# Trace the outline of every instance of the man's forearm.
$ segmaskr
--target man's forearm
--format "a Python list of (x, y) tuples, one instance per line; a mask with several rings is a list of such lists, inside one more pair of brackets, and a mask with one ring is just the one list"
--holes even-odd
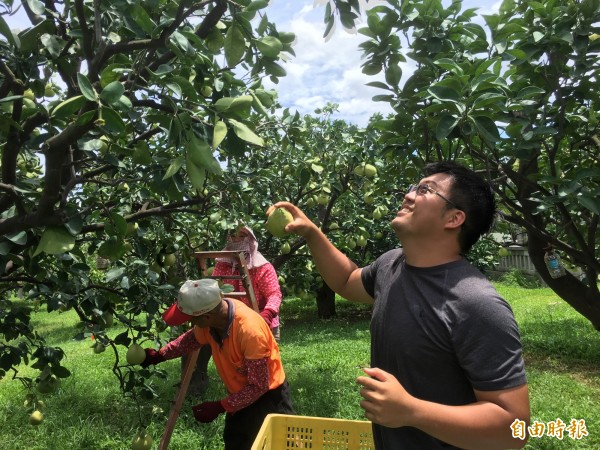
[[(513, 436), (511, 425), (515, 419), (514, 415), (494, 403), (484, 401), (462, 406), (450, 406), (429, 402), (421, 401), (417, 412), (411, 421), (411, 425), (442, 441), (463, 449), (484, 449), (488, 450), (521, 448), (525, 445), (526, 441)], [(529, 417), (519, 418), (528, 422)]]

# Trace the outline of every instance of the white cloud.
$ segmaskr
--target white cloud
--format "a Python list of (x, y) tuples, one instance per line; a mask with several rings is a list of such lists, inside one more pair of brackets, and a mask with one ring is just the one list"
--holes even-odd
[[(347, 33), (339, 27), (327, 43), (323, 37), (325, 26), (322, 19), (324, 12), (323, 8), (313, 9), (311, 2), (286, 3), (281, 5), (272, 4), (287, 8), (288, 20), (276, 21), (278, 29), (294, 32), (298, 38), (293, 50), (297, 55), (284, 65), (288, 75), (280, 80), (279, 84), (272, 87), (279, 92), (280, 103), (285, 107), (298, 111), (302, 114), (313, 114), (315, 109), (323, 107), (328, 103), (339, 103), (339, 112), (336, 117), (364, 126), (371, 115), (384, 109), (391, 113), (389, 106), (383, 103), (374, 104), (371, 99), (374, 95), (382, 94), (380, 90), (365, 85), (376, 78), (361, 74), (361, 52), (358, 46), (365, 36)], [(272, 20), (271, 13), (268, 9), (267, 13)]]
[[(386, 102), (373, 102), (371, 97), (390, 93), (384, 90), (365, 85), (370, 82), (382, 80), (383, 75), (367, 76), (361, 73), (361, 51), (358, 46), (367, 38), (362, 35), (347, 33), (339, 25), (327, 43), (323, 36), (325, 25), (323, 21), (325, 0), (273, 0), (266, 11), (271, 21), (276, 22), (278, 30), (296, 32), (297, 41), (294, 47), (296, 57), (284, 64), (288, 75), (280, 80), (279, 85), (271, 86), (267, 80), (267, 85), (278, 91), (280, 103), (285, 107), (298, 111), (302, 114), (313, 114), (315, 109), (322, 107), (329, 103), (338, 103), (340, 112), (336, 117), (364, 126), (371, 115), (377, 112), (386, 115), (393, 111)], [(464, 0), (462, 9), (477, 8), (477, 14), (491, 14), (497, 12), (501, 2), (492, 0)], [(402, 64), (402, 82), (409, 78), (415, 70), (414, 61), (409, 64)], [(376, 3), (387, 3), (382, 0), (370, 0), (368, 5), (372, 6)], [(477, 23), (484, 24), (483, 18), (476, 18)]]

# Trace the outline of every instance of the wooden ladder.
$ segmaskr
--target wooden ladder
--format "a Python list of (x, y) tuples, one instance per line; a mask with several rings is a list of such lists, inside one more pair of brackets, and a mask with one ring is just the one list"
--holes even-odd
[[(230, 292), (225, 296), (234, 298), (247, 297), (249, 298), (255, 311), (259, 312), (258, 306), (243, 252), (227, 251), (202, 251), (193, 253), (193, 256), (197, 262), (200, 274), (205, 278), (222, 279), (222, 280), (233, 279), (241, 279), (246, 292)], [(174, 402), (171, 408), (165, 429), (158, 447), (159, 450), (167, 450), (171, 436), (173, 431), (194, 371), (200, 350), (194, 350), (188, 357), (183, 371), (183, 375), (176, 394)], [(207, 276), (206, 260), (209, 259), (224, 258), (222, 257), (234, 258), (238, 260), (240, 269), (240, 275), (231, 275)]]

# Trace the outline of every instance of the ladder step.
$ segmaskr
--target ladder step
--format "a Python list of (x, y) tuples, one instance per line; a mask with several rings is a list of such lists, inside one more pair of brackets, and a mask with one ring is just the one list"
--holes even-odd
[(245, 278), (245, 276), (237, 275), (218, 275), (216, 276), (210, 276), (207, 278), (216, 279), (240, 279), (240, 280)]

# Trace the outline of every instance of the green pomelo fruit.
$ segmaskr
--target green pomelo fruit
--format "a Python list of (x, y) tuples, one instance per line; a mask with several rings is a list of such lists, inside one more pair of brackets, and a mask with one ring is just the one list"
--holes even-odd
[(126, 356), (127, 363), (132, 365), (136, 365), (140, 364), (144, 361), (146, 356), (145, 351), (139, 344), (132, 344), (127, 351)]
[(153, 440), (151, 436), (145, 431), (141, 431), (135, 435), (132, 442), (132, 450), (149, 450), (152, 448)]
[(32, 425), (36, 426), (42, 423), (43, 419), (43, 415), (39, 410), (35, 410), (30, 416), (29, 419), (29, 423)]
[(266, 225), (267, 230), (275, 237), (282, 238), (289, 234), (289, 233), (285, 231), (285, 227), (293, 221), (293, 217), (291, 213), (284, 208), (279, 207), (274, 210), (268, 217)]

